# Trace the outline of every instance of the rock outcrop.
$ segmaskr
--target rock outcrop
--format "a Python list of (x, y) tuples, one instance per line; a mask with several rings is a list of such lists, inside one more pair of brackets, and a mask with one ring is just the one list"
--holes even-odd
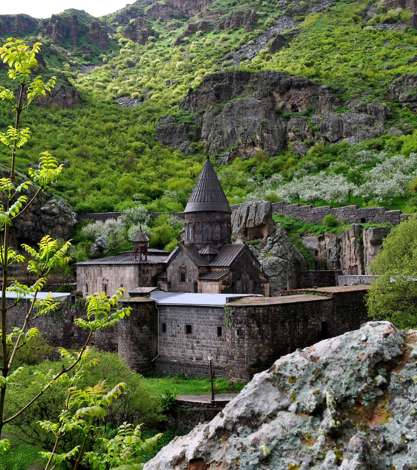
[(139, 17), (131, 20), (124, 29), (123, 34), (125, 37), (139, 44), (145, 45), (148, 40), (150, 36), (156, 37), (159, 35), (152, 28), (149, 23), (143, 18)]
[(366, 275), (371, 274), (371, 263), (382, 247), (384, 240), (390, 232), (390, 228), (386, 227), (374, 227), (365, 229), (359, 224), (353, 224), (352, 228), (339, 235), (328, 233), (319, 236), (309, 235), (302, 238), (304, 244), (315, 260), (317, 269), (334, 270), (339, 271), (344, 274), (359, 275)]
[(28, 210), (23, 213), (17, 220), (14, 234), (18, 243), (37, 243), (43, 235), (48, 234), (55, 238), (65, 239), (69, 239), (77, 221), (77, 217), (70, 205), (63, 200), (53, 197), (49, 197), (42, 192), (35, 200)]
[(209, 423), (197, 426), (189, 435), (176, 438), (145, 465), (144, 470), (169, 470), (210, 469), (236, 470), (241, 469), (310, 470), (408, 470), (414, 467), (417, 460), (417, 417), (415, 401), (417, 394), (417, 384), (414, 379), (417, 375), (417, 331), (403, 333), (387, 322), (370, 322), (360, 329), (320, 343), (281, 358), (267, 371), (259, 374)]
[(55, 87), (50, 94), (37, 100), (37, 103), (41, 106), (64, 108), (69, 108), (77, 106), (81, 103), (81, 98), (80, 94), (77, 89), (73, 86), (67, 81), (61, 80)]
[(390, 87), (388, 97), (393, 100), (414, 110), (417, 109), (417, 75), (404, 75), (393, 81)]
[(181, 123), (175, 120), (175, 118), (169, 116), (162, 119), (158, 122), (156, 129), (156, 136), (158, 141), (165, 145), (167, 145), (180, 150), (186, 154), (192, 153), (192, 145), (199, 137), (199, 132), (197, 127), (193, 123), (185, 122)]
[(261, 248), (251, 247), (261, 265), (263, 270), (270, 280), (271, 296), (280, 295), (288, 289), (298, 287), (299, 283), (300, 274), (307, 270), (306, 262), (304, 258), (291, 241), (285, 230), (277, 226), (272, 234), (266, 240)]
[(272, 217), (272, 203), (265, 201), (253, 201), (241, 204), (233, 209), (231, 220), (233, 237), (243, 242), (253, 240), (261, 240), (265, 241), (274, 232), (274, 225)]
[(37, 32), (39, 25), (39, 21), (31, 16), (22, 14), (16, 15), (0, 15), (0, 37), (6, 37), (11, 36), (18, 37), (27, 35), (31, 35)]
[[(252, 156), (260, 152), (273, 155), (289, 146), (299, 153), (305, 153), (310, 146), (317, 142), (337, 142), (345, 139), (354, 142), (381, 134), (389, 111), (385, 106), (374, 103), (363, 105), (359, 103), (349, 103), (350, 110), (342, 113), (336, 112), (341, 103), (336, 94), (328, 87), (319, 85), (307, 79), (276, 72), (259, 72), (255, 73), (239, 71), (219, 73), (207, 76), (196, 90), (190, 91), (182, 104), (183, 109), (194, 116), (199, 135), (209, 154), (222, 157), (225, 162), (237, 156)], [(177, 138), (183, 131), (184, 124), (172, 118), (167, 122), (166, 118), (160, 122), (164, 129), (164, 137), (161, 142), (170, 145), (167, 135), (175, 135), (175, 148), (181, 148)]]

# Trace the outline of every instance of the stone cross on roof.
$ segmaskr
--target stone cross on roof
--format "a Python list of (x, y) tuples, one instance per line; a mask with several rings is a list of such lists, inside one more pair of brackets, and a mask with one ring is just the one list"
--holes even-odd
[(184, 213), (199, 212), (221, 212), (230, 213), (231, 209), (228, 202), (216, 173), (209, 159), (207, 160), (200, 175), (197, 183), (194, 188), (186, 207)]

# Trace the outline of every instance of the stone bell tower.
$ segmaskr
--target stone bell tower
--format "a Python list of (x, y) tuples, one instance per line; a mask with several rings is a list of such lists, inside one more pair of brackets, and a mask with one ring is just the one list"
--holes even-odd
[(214, 254), (225, 245), (231, 243), (231, 209), (227, 200), (216, 173), (210, 161), (207, 160), (191, 195), (184, 212), (185, 226), (183, 238), (184, 246), (193, 247), (200, 251), (202, 255), (206, 253)]

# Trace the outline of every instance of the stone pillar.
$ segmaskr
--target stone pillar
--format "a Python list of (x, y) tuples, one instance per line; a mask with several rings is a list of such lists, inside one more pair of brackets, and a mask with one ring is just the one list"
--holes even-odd
[(159, 330), (157, 305), (154, 301), (148, 298), (135, 298), (133, 297), (122, 301), (123, 307), (129, 307), (133, 310), (130, 316), (120, 321), (118, 328), (118, 354), (127, 364), (131, 369), (140, 373), (145, 374), (152, 372), (158, 352), (158, 340)]

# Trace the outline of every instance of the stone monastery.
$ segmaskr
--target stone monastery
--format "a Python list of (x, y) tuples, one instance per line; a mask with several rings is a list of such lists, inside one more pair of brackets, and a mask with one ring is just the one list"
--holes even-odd
[(183, 214), (185, 225), (181, 243), (172, 253), (149, 249), (147, 236), (140, 232), (134, 240), (135, 246), (133, 251), (110, 257), (77, 263), (77, 288), (84, 296), (99, 291), (112, 295), (121, 287), (128, 293), (123, 303), (131, 307), (133, 315), (121, 321), (116, 329), (99, 333), (95, 339), (96, 346), (104, 350), (117, 351), (131, 368), (142, 373), (183, 374), (190, 376), (207, 376), (209, 357), (217, 375), (247, 380), (254, 374), (270, 366), (278, 357), (321, 340), (359, 327), (366, 318), (365, 298), (367, 286), (339, 286), (287, 291), (283, 296), (269, 297), (270, 283), (256, 257), (246, 244), (231, 242), (231, 209), (210, 161), (206, 162)]
[[(211, 163), (207, 160), (185, 209), (184, 214), (185, 227), (181, 244), (170, 254), (163, 251), (145, 248), (138, 257), (138, 250), (107, 258), (77, 263), (77, 289), (85, 294), (102, 291), (112, 295), (120, 288), (131, 291), (139, 287), (158, 287), (163, 290), (173, 292), (258, 294), (269, 295), (269, 280), (263, 272), (257, 259), (244, 243), (232, 243), (231, 209)], [(136, 243), (147, 243), (147, 237), (139, 236)]]

